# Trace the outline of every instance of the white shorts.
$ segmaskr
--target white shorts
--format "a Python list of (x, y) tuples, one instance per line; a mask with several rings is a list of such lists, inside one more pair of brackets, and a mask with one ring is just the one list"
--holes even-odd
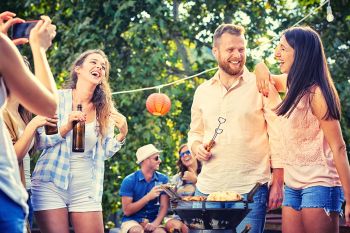
[(91, 175), (92, 164), (91, 160), (84, 158), (75, 158), (71, 160), (71, 172), (72, 176), (69, 183), (67, 191), (56, 186), (51, 182), (46, 182), (38, 180), (32, 180), (31, 193), (32, 191), (32, 203), (34, 211), (48, 210), (52, 209), (67, 208), (69, 212), (79, 212), (102, 211), (102, 207), (101, 202), (96, 202), (90, 195), (92, 188), (92, 179)]

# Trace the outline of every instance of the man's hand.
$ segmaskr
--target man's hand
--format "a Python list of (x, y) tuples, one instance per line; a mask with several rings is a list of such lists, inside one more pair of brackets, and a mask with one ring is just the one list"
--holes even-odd
[(269, 193), (268, 210), (272, 210), (278, 208), (282, 205), (283, 199), (283, 169), (281, 168), (277, 168), (279, 169), (273, 169), (273, 179), (271, 185), (269, 189)]
[[(3, 34), (8, 35), (8, 31), (11, 26), (18, 23), (21, 23), (26, 22), (22, 19), (18, 18), (13, 18), (17, 15), (14, 13), (9, 11), (5, 11), (5, 12), (0, 13), (0, 32), (5, 33)], [(26, 38), (17, 38), (19, 39), (12, 40), (15, 45), (18, 45), (28, 43), (28, 39)]]
[(162, 190), (162, 188), (158, 186), (154, 186), (151, 190), (147, 195), (148, 195), (148, 200), (150, 201), (158, 197), (159, 197), (160, 194)]
[(211, 159), (212, 153), (207, 151), (205, 148), (209, 145), (207, 144), (203, 144), (197, 143), (192, 146), (194, 149), (195, 150), (191, 150), (195, 153), (195, 157), (200, 161), (207, 161)]
[(151, 223), (146, 223), (144, 226), (144, 230), (148, 232), (152, 232), (159, 226), (153, 222)]

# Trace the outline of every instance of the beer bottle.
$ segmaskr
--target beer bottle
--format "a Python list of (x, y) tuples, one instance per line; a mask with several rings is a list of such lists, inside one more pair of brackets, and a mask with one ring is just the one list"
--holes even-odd
[(55, 126), (51, 126), (47, 125), (44, 126), (46, 135), (50, 135), (57, 134), (58, 132), (57, 122), (56, 124), (55, 122)]
[(45, 131), (46, 135), (50, 135), (57, 134), (58, 132), (57, 123), (55, 123), (55, 126), (53, 126), (45, 125)]
[[(73, 121), (73, 134), (72, 151), (75, 152), (84, 152), (85, 144), (85, 122), (79, 121)], [(82, 111), (82, 106), (83, 105), (79, 104), (77, 106), (77, 111)]]

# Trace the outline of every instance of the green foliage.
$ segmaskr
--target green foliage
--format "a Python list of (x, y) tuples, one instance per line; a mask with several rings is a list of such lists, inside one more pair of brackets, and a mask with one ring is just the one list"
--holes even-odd
[[(77, 55), (87, 49), (96, 48), (103, 49), (108, 56), (112, 66), (110, 82), (113, 91), (127, 90), (164, 84), (216, 66), (216, 62), (211, 55), (211, 37), (217, 26), (224, 22), (242, 24), (246, 29), (249, 48), (253, 49), (261, 45), (261, 39), (272, 39), (284, 29), (292, 25), (312, 10), (319, 6), (319, 1), (305, 0), (294, 1), (280, 0), (269, 1), (265, 0), (244, 1), (238, 0), (199, 0), (195, 1), (175, 0), (103, 0), (19, 0), (15, 1), (1, 1), (0, 11), (9, 10), (17, 13), (19, 17), (26, 19), (36, 19), (43, 14), (49, 15), (57, 26), (57, 34), (54, 44), (48, 52), (49, 60), (58, 85), (61, 86), (67, 76), (70, 65)], [(148, 91), (126, 94), (114, 95), (115, 102), (119, 110), (128, 118), (129, 132), (127, 143), (122, 150), (106, 163), (103, 203), (104, 217), (122, 209), (118, 192), (122, 179), (128, 174), (138, 169), (135, 160), (135, 153), (138, 147), (151, 142), (164, 151), (161, 171), (170, 175), (175, 172), (176, 153), (178, 146), (186, 140), (190, 119), (190, 109), (195, 88), (201, 83), (212, 76), (212, 72), (177, 85), (160, 89), (172, 99), (172, 106), (169, 114), (162, 117), (154, 117), (146, 111), (145, 100), (152, 91)], [(340, 95), (343, 110), (342, 129), (348, 148), (350, 140), (350, 88), (348, 71), (349, 65), (350, 27), (349, 0), (332, 1), (332, 5), (335, 21), (329, 24), (325, 19), (325, 7), (304, 22), (317, 29), (321, 34), (327, 55), (330, 59), (330, 69)], [(278, 37), (268, 44), (261, 57), (267, 57), (273, 53), (273, 47)], [(248, 53), (247, 66), (251, 70), (259, 57), (251, 57)], [(28, 45), (22, 51), (30, 57)]]

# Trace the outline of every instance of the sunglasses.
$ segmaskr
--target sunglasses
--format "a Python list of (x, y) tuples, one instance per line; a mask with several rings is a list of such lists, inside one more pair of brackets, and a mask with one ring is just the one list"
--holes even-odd
[(180, 157), (182, 157), (186, 155), (191, 155), (190, 151), (188, 150), (180, 153), (179, 152)]
[(157, 156), (151, 159), (155, 160), (153, 161), (159, 161), (160, 160), (160, 156)]

